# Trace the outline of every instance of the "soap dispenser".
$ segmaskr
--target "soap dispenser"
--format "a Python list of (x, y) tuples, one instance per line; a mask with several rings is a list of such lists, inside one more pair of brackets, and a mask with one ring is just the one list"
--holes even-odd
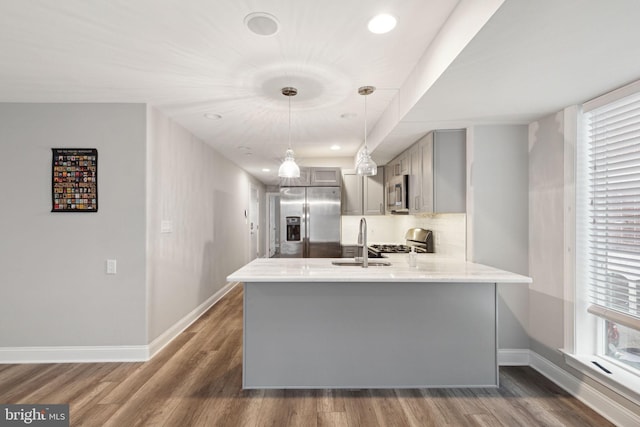
[(412, 267), (416, 267), (417, 265), (417, 254), (415, 251), (415, 247), (411, 247), (411, 250), (409, 254), (409, 266)]

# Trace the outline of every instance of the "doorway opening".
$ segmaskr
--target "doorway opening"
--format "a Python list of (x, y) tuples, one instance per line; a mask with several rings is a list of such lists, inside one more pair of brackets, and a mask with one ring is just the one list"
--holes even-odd
[(259, 233), (259, 193), (257, 188), (252, 185), (250, 190), (251, 196), (249, 214), (250, 249), (250, 261), (258, 257), (259, 257), (259, 240), (260, 242)]
[(280, 194), (276, 192), (270, 192), (266, 194), (267, 206), (267, 212), (268, 216), (267, 223), (268, 223), (266, 245), (267, 245), (266, 252), (268, 257), (279, 257), (280, 253)]

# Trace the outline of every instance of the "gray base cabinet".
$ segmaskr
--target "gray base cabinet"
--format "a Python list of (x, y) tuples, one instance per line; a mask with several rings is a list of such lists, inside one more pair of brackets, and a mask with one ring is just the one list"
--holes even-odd
[(244, 313), (243, 388), (416, 388), (439, 387), (498, 387), (496, 316), (496, 287), (495, 283), (345, 282), (250, 282), (244, 284)]
[(342, 245), (342, 249), (341, 254), (342, 254), (342, 258), (354, 258), (358, 256), (359, 248), (357, 245)]

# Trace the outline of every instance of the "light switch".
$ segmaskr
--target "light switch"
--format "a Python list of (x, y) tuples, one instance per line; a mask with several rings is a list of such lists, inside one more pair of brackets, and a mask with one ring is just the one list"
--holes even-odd
[(117, 261), (114, 259), (109, 259), (107, 260), (106, 269), (106, 273), (109, 274), (116, 274), (117, 270)]

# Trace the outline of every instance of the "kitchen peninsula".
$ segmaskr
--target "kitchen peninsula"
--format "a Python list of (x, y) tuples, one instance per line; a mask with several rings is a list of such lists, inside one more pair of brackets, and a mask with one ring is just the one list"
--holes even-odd
[(430, 255), (421, 255), (416, 267), (409, 267), (406, 256), (392, 254), (388, 259), (392, 265), (365, 268), (332, 265), (332, 259), (256, 259), (229, 276), (228, 281), (244, 283), (243, 388), (412, 388), (435, 387), (489, 387), (498, 385), (497, 342), (497, 283), (531, 283), (531, 278), (478, 264)]

